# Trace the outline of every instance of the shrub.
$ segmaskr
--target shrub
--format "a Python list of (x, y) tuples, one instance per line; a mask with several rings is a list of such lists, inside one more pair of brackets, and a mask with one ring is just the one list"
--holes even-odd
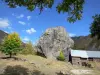
[(5, 37), (2, 43), (2, 46), (1, 51), (7, 55), (10, 55), (10, 59), (12, 56), (13, 55), (20, 51), (21, 49), (20, 50), (21, 46), (21, 42), (22, 43), (20, 38), (18, 34), (14, 32), (15, 33), (12, 33)]
[(34, 48), (30, 40), (29, 43), (28, 41), (25, 45), (25, 49), (24, 47), (23, 50), (22, 49), (21, 54), (25, 54), (26, 55), (31, 54), (35, 54)]
[(44, 33), (45, 37), (46, 36), (50, 34), (47, 32)]
[(65, 57), (61, 49), (60, 52), (60, 53), (58, 57), (57, 58), (58, 60), (63, 61), (65, 60)]

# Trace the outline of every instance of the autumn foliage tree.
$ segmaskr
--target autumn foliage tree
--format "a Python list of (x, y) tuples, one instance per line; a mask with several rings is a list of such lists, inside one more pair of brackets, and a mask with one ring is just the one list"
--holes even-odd
[(20, 51), (21, 49), (21, 43), (22, 43), (20, 38), (18, 34), (14, 32), (15, 33), (12, 33), (5, 37), (2, 43), (2, 46), (1, 51), (7, 55), (11, 56), (10, 57), (11, 59), (12, 55), (13, 55)]

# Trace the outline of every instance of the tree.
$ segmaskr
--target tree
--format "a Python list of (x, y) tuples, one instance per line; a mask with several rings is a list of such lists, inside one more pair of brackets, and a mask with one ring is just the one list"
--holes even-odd
[(60, 52), (60, 53), (58, 57), (57, 58), (58, 60), (63, 61), (65, 60), (65, 57), (61, 49)]
[[(84, 0), (61, 0), (63, 1), (59, 2), (56, 8), (57, 8), (58, 13), (62, 12), (65, 13), (67, 12), (68, 14), (68, 18), (66, 19), (70, 22), (75, 22), (76, 20), (80, 20), (82, 16), (83, 10), (83, 8)], [(54, 3), (54, 0), (2, 0), (6, 2), (8, 6), (12, 8), (16, 8), (17, 6), (21, 6), (19, 7), (23, 6), (27, 8), (28, 10), (33, 11), (37, 6), (40, 10), (40, 14), (43, 10), (43, 8), (51, 8)]]
[(20, 51), (21, 49), (20, 50), (21, 46), (21, 42), (22, 43), (20, 38), (18, 34), (14, 32), (15, 33), (12, 33), (5, 37), (3, 42), (2, 43), (2, 47), (1, 51), (6, 54), (11, 56), (10, 57), (11, 59), (12, 56), (13, 55)]
[(31, 41), (30, 41), (26, 43), (25, 44), (25, 48), (23, 48), (23, 51), (22, 49), (21, 54), (26, 54), (24, 55), (31, 54), (35, 54), (34, 48)]
[(90, 28), (91, 36), (94, 37), (98, 37), (96, 38), (100, 39), (100, 14), (95, 14), (97, 15), (93, 16), (93, 21)]

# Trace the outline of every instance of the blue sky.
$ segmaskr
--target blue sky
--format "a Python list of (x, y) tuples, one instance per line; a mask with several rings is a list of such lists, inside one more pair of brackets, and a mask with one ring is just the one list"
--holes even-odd
[(4, 2), (0, 1), (0, 30), (2, 30), (6, 32), (10, 33), (15, 31), (19, 33), (21, 38), (22, 38), (23, 41), (27, 41), (30, 40), (34, 43), (35, 43), (47, 28), (52, 27), (61, 26), (65, 27), (66, 31), (68, 32), (70, 36), (74, 36), (87, 35), (89, 34), (89, 28), (92, 21), (93, 21), (92, 16), (96, 14), (100, 14), (100, 0), (84, 0), (86, 1), (84, 5), (83, 15), (82, 20), (78, 21), (77, 21), (74, 23), (68, 23), (66, 19), (67, 19), (67, 13), (63, 14), (58, 14), (55, 7), (59, 0), (54, 0), (56, 1), (52, 8), (52, 9), (45, 8), (41, 15), (39, 15), (39, 9), (37, 8), (32, 12), (28, 11), (25, 7), (9, 8)]

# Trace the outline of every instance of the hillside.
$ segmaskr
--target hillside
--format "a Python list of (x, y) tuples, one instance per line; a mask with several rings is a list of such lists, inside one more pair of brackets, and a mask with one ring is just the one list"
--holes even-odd
[(16, 58), (18, 59), (12, 59), (14, 58), (8, 59), (1, 59), (0, 57), (0, 75), (100, 75), (100, 74), (99, 70), (90, 68), (80, 67), (82, 66), (77, 66), (73, 65), (68, 62), (64, 62), (47, 59), (36, 55), (17, 55)]
[(88, 36), (84, 36), (72, 37), (72, 38), (74, 41), (74, 45), (73, 49), (77, 49), (88, 50), (100, 50), (100, 40), (99, 40), (95, 38), (91, 38), (89, 34)]
[(1, 30), (0, 31), (0, 44), (1, 42), (5, 36), (9, 35), (8, 34)]

